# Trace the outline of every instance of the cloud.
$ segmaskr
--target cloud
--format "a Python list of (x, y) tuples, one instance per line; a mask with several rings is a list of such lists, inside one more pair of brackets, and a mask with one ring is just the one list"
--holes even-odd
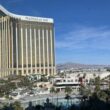
[(61, 36), (60, 37), (64, 39), (61, 40), (57, 40), (56, 43), (56, 48), (74, 49), (101, 49), (110, 50), (110, 28), (106, 27), (88, 27), (83, 26), (79, 27), (73, 28), (74, 29), (69, 32), (65, 34), (64, 34)]

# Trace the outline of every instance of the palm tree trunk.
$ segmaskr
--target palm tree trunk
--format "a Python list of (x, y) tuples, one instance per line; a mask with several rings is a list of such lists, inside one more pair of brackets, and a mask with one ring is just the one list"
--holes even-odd
[(52, 105), (53, 103), (53, 92), (52, 94)]
[(57, 107), (58, 105), (58, 92), (57, 94)]

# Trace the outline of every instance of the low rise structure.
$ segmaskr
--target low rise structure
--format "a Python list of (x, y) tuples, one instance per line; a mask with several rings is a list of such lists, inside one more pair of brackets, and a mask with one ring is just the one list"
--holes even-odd
[[(100, 77), (100, 79), (104, 79), (108, 77), (109, 75), (110, 77), (110, 72), (103, 72), (101, 73), (75, 73), (71, 74), (73, 73), (69, 74), (71, 73), (65, 74), (65, 75), (61, 77), (62, 76), (58, 77), (60, 76), (55, 77), (53, 83), (56, 89), (62, 90), (66, 89), (64, 88), (68, 86), (72, 87), (72, 90), (73, 88), (76, 92), (80, 90), (79, 89), (80, 85), (84, 85), (85, 86), (90, 85), (91, 81), (95, 79), (96, 77)], [(104, 82), (104, 84), (102, 81), (102, 85), (103, 85), (107, 84), (106, 85), (108, 84)]]

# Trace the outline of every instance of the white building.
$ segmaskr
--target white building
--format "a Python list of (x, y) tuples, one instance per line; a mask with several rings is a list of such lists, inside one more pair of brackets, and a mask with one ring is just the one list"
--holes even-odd
[(99, 76), (101, 80), (102, 79), (103, 79), (109, 76), (110, 74), (110, 72), (104, 72), (100, 73), (101, 74), (97, 73), (93, 74), (95, 73), (80, 73), (66, 74), (65, 75), (61, 77), (57, 76), (54, 80), (54, 85), (56, 89), (58, 89), (62, 90), (67, 86), (69, 86), (75, 90), (78, 91), (81, 84), (85, 85), (86, 86), (90, 83), (92, 79), (94, 79)]

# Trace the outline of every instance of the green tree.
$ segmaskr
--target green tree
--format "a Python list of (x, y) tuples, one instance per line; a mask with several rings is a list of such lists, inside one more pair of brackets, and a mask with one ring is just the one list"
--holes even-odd
[(15, 83), (9, 82), (4, 83), (6, 84), (0, 85), (0, 95), (3, 95), (1, 96), (5, 95), (7, 98), (9, 94), (12, 90), (16, 89), (16, 87)]
[(105, 91), (100, 91), (98, 95), (99, 98), (105, 101), (106, 101), (107, 96), (108, 97), (107, 93), (103, 92)]
[(106, 71), (110, 72), (110, 68), (109, 67), (105, 69), (108, 70)]
[(80, 95), (85, 95), (85, 89), (86, 89), (84, 85), (80, 85), (79, 91)]
[(98, 94), (100, 91), (100, 77), (98, 77), (100, 76), (96, 77), (94, 82), (95, 88), (94, 92), (98, 95)]
[(18, 86), (21, 87), (26, 87), (30, 89), (32, 89), (33, 84), (34, 83), (27, 78), (29, 77), (21, 77), (20, 80), (21, 80), (19, 84), (18, 82)]
[(13, 103), (12, 106), (14, 110), (23, 110), (23, 107), (21, 107), (21, 103), (17, 101)]
[(72, 90), (72, 88), (67, 86), (65, 88), (65, 93), (67, 94), (71, 94)]
[(82, 101), (85, 101), (90, 95), (91, 97), (91, 90), (90, 86), (85, 85), (87, 86), (86, 87), (83, 85), (81, 85), (79, 89), (80, 96), (81, 94), (82, 96)]
[(110, 90), (110, 74), (108, 77), (109, 80), (108, 80), (109, 92)]
[(41, 76), (41, 81), (46, 82), (48, 81), (47, 77), (44, 75)]

